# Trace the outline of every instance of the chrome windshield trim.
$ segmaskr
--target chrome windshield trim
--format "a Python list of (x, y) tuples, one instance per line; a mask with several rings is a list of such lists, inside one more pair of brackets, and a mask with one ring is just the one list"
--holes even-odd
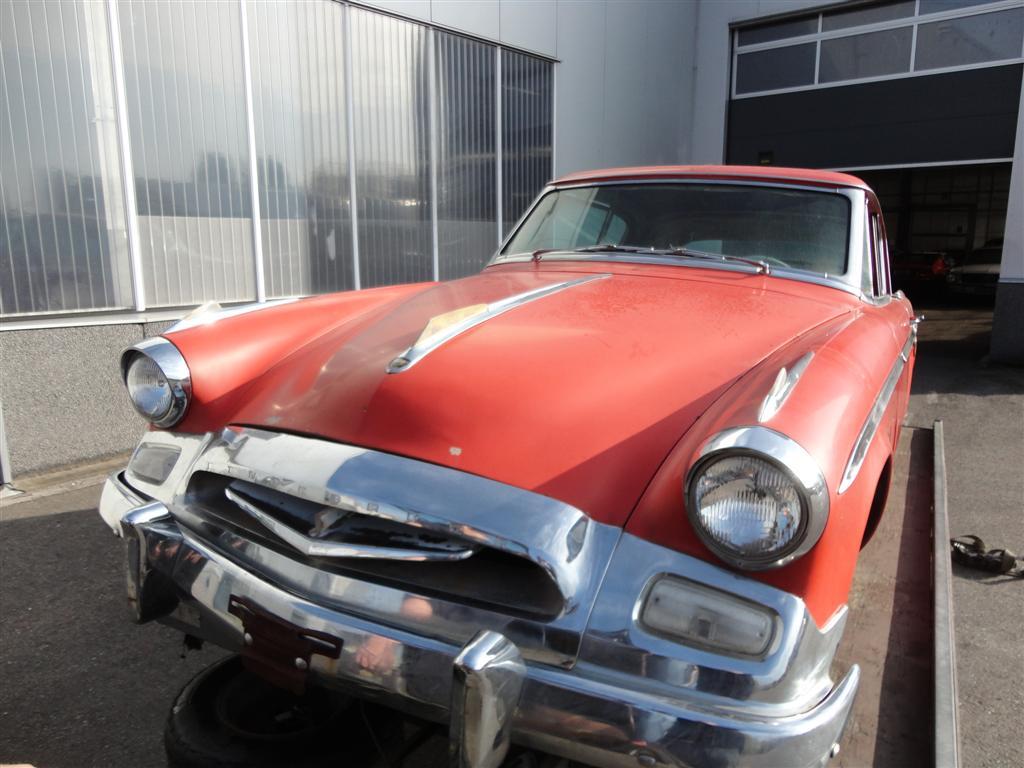
[[(817, 461), (800, 445), (788, 436), (764, 426), (742, 426), (728, 429), (716, 434), (705, 443), (685, 479), (684, 489), (688, 517), (694, 530), (703, 543), (723, 561), (743, 570), (761, 570), (778, 568), (806, 554), (819, 540), (827, 523), (830, 505), (827, 482)], [(764, 457), (785, 470), (799, 484), (804, 499), (807, 519), (796, 547), (772, 561), (754, 562), (739, 558), (724, 549), (706, 533), (695, 516), (695, 506), (693, 502), (693, 485), (702, 468), (714, 459), (735, 454), (752, 454)]]
[[(847, 260), (845, 273), (835, 275), (771, 266), (770, 276), (836, 288), (865, 301), (872, 301), (860, 288), (861, 261), (863, 254), (862, 230), (863, 226), (865, 191), (860, 187), (819, 186), (776, 180), (765, 181), (668, 177), (664, 178), (631, 178), (562, 184), (550, 183), (542, 190), (517, 223), (511, 228), (486, 266), (530, 261), (534, 258), (528, 253), (506, 254), (501, 253), (547, 194), (560, 190), (602, 186), (617, 186), (641, 184), (668, 184), (714, 186), (744, 186), (780, 189), (794, 189), (825, 194), (837, 194), (846, 197), (850, 205), (850, 218), (847, 236)], [(698, 259), (637, 254), (553, 252), (544, 254), (543, 260), (596, 261), (694, 266), (737, 272), (736, 264)]]
[(764, 423), (772, 419), (781, 409), (795, 388), (805, 370), (814, 356), (814, 352), (808, 352), (797, 361), (789, 371), (784, 367), (780, 369), (773, 385), (763, 401), (758, 414), (758, 422)]
[(136, 354), (148, 357), (156, 364), (167, 380), (172, 399), (168, 412), (155, 421), (138, 407), (129, 394), (129, 399), (136, 411), (147, 421), (160, 428), (171, 427), (182, 419), (190, 401), (192, 392), (190, 370), (182, 354), (172, 342), (161, 336), (157, 336), (145, 339), (129, 347), (122, 352), (120, 359), (121, 378), (127, 389), (127, 379), (128, 369)]
[(837, 493), (842, 494), (851, 486), (856, 479), (867, 455), (868, 450), (902, 373), (912, 348), (917, 340), (917, 327), (912, 324), (910, 332), (906, 341), (897, 356), (870, 411), (861, 429), (845, 468)]
[(506, 312), (531, 302), (592, 281), (612, 277), (608, 272), (555, 283), (501, 299), (488, 304), (485, 309), (445, 328), (416, 343), (391, 361), (386, 369), (389, 374), (401, 373), (411, 368), (419, 361), (451, 340), (477, 326)]

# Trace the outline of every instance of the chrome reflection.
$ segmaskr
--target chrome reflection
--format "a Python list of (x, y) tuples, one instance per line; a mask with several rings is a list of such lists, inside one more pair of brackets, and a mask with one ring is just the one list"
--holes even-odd
[(917, 322), (911, 324), (911, 330), (886, 379), (859, 433), (846, 466), (837, 493), (842, 494), (853, 484), (866, 458), (868, 450), (906, 364), (909, 360), (910, 353), (917, 341)]
[(758, 413), (758, 422), (764, 423), (772, 419), (780, 410), (794, 390), (802, 375), (814, 356), (814, 352), (809, 352), (804, 355), (788, 370), (784, 367), (780, 369), (771, 389), (763, 401)]
[[(494, 713), (494, 723), (507, 725), (515, 742), (569, 758), (605, 766), (740, 764), (754, 766), (819, 766), (842, 734), (858, 684), (859, 670), (854, 666), (836, 687), (822, 686), (846, 612), (841, 612), (819, 633), (795, 597), (628, 536), (623, 537), (592, 620), (585, 652), (572, 670), (533, 662), (509, 635), (494, 628), (481, 639), (476, 630), (459, 643), (437, 637), (441, 624), (429, 601), (412, 595), (394, 605), (394, 615), (408, 618), (403, 626), (392, 620), (378, 623), (348, 611), (339, 611), (260, 578), (183, 527), (160, 516), (148, 521), (145, 516), (132, 522), (137, 538), (147, 540), (145, 568), (173, 579), (180, 603), (162, 620), (234, 650), (242, 646), (242, 624), (228, 609), (232, 599), (244, 599), (288, 623), (338, 639), (343, 649), (337, 659), (313, 653), (309, 668), (318, 679), (371, 699), (468, 730), (479, 735), (496, 734), (492, 746), (504, 744), (501, 728), (486, 728), (454, 713), (456, 669), (480, 671), (490, 678), (480, 691), (481, 711)], [(782, 608), (787, 624), (778, 651), (759, 663), (723, 659), (712, 654), (677, 656), (679, 646), (643, 634), (631, 620), (632, 603), (621, 596), (636, 593), (629, 579), (667, 568)], [(365, 584), (364, 603), (379, 599), (380, 588)], [(412, 619), (421, 622), (419, 631), (411, 631)]]
[[(545, 297), (592, 281), (612, 277), (608, 272), (547, 285), (498, 300), (485, 305), (457, 310), (431, 320), (424, 332), (416, 343), (391, 361), (386, 370), (391, 374), (400, 373), (409, 369), (432, 352), (458, 336), (483, 323), (508, 311)], [(432, 332), (432, 326), (437, 321), (442, 321), (437, 330)], [(451, 322), (445, 322), (446, 317), (451, 315)]]

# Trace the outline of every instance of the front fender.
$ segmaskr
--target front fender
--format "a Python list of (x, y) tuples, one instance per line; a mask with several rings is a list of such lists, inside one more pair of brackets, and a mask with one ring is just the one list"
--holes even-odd
[[(775, 570), (743, 572), (748, 576), (802, 597), (817, 624), (822, 627), (846, 601), (878, 479), (893, 450), (906, 399), (891, 398), (856, 479), (842, 494), (837, 492), (855, 441), (900, 350), (889, 317), (854, 310), (799, 337), (744, 375), (711, 406), (678, 443), (666, 459), (627, 522), (627, 532), (723, 566), (716, 556), (701, 543), (686, 517), (684, 479), (706, 441), (719, 432), (734, 427), (760, 425), (787, 435), (806, 449), (822, 468), (829, 491), (829, 518), (817, 545), (801, 558)], [(814, 354), (782, 408), (763, 423), (759, 421), (759, 409), (782, 367), (790, 368), (809, 352)]]

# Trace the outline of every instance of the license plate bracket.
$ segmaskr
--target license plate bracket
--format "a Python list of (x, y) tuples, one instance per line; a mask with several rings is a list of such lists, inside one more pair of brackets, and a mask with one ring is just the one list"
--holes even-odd
[(335, 659), (339, 658), (343, 641), (324, 632), (304, 628), (280, 618), (260, 607), (248, 598), (230, 595), (228, 612), (238, 617), (243, 624), (244, 640), (241, 656), (246, 668), (272, 683), (299, 695), (305, 690), (312, 655), (316, 654)]

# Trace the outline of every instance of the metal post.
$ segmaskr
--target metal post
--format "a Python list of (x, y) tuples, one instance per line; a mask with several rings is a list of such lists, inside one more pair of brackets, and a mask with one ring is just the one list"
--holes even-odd
[(344, 30), (343, 35), (344, 49), (346, 112), (346, 132), (349, 167), (350, 217), (352, 255), (354, 274), (354, 289), (359, 290), (361, 286), (358, 223), (355, 128), (353, 82), (352, 67), (352, 50), (351, 18), (353, 11), (351, 6), (343, 5), (343, 18)]
[(114, 82), (115, 115), (121, 156), (122, 177), (131, 275), (134, 295), (135, 310), (139, 312), (144, 311), (146, 307), (136, 200), (136, 194), (129, 128), (123, 56), (117, 4), (116, 0), (107, 0), (107, 12), (110, 36), (111, 63)]
[(258, 302), (266, 301), (265, 278), (262, 243), (262, 230), (259, 191), (258, 164), (256, 150), (256, 139), (250, 51), (246, 0), (239, 0), (244, 83), (249, 162), (252, 233), (256, 286), (256, 297)]
[(934, 764), (946, 768), (956, 768), (959, 764), (959, 748), (955, 641), (952, 596), (952, 574), (948, 520), (943, 421), (934, 421), (934, 461), (933, 465), (934, 487), (933, 556), (934, 577), (933, 582), (934, 636)]
[(428, 100), (429, 112), (429, 151), (432, 247), (433, 281), (439, 281), (439, 233), (438, 210), (438, 156), (439, 152), (438, 121), (439, 103), (438, 105), (436, 34), (431, 26), (428, 30), (428, 86), (429, 96)]
[(496, 45), (495, 50), (495, 84), (496, 90), (495, 129), (496, 181), (497, 229), (497, 243), (499, 248), (504, 238), (503, 233), (503, 159), (502, 124), (502, 48)]
[(13, 475), (11, 467), (3, 416), (3, 408), (2, 401), (0, 401), (0, 488), (10, 485), (13, 481)]

